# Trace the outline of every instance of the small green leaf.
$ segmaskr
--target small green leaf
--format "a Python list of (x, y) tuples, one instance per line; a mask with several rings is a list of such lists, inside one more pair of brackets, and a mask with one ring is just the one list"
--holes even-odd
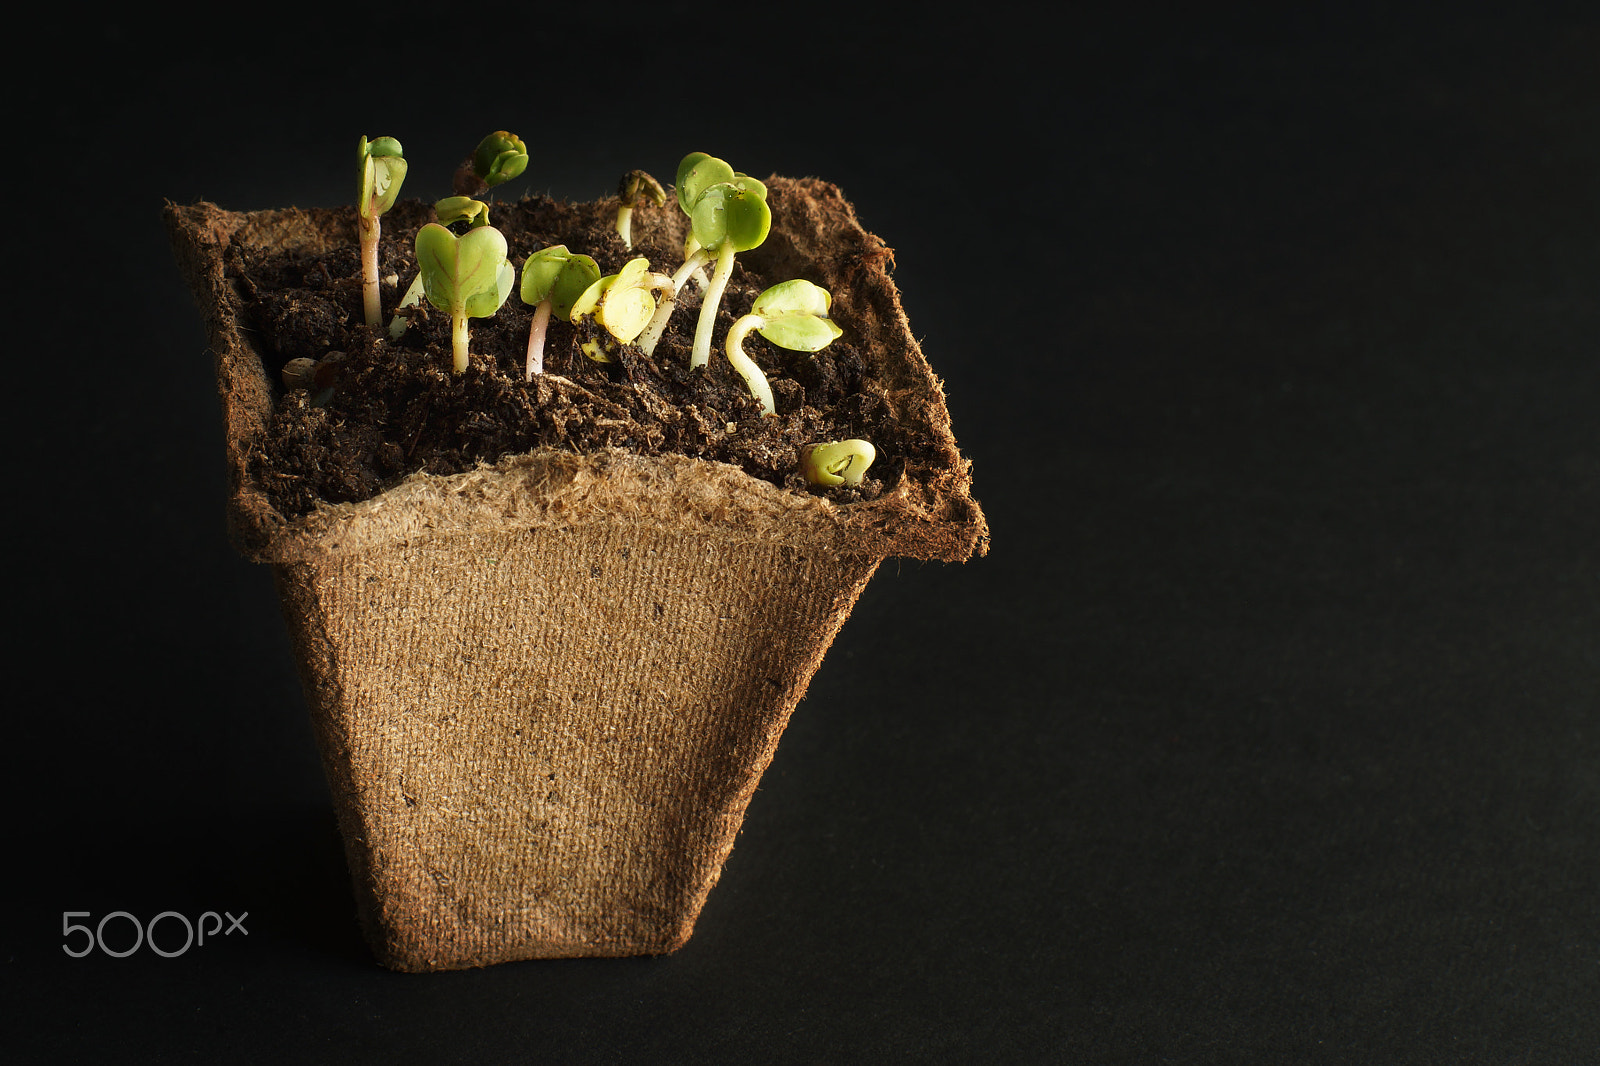
[(519, 294), (524, 303), (535, 306), (550, 295), (558, 278), (572, 257), (565, 245), (554, 245), (541, 249), (529, 256), (523, 264)]
[(526, 169), (529, 159), (525, 143), (515, 134), (502, 130), (491, 133), (480, 142), (473, 153), (473, 169), (478, 178), (491, 187), (508, 181), (520, 175)]
[(774, 285), (757, 296), (752, 306), (752, 313), (769, 318), (787, 314), (807, 314), (819, 316), (826, 316), (831, 306), (831, 294), (825, 289), (803, 279), (795, 279)]
[(570, 320), (575, 322), (585, 316), (591, 317), (619, 341), (630, 344), (643, 332), (656, 311), (656, 302), (652, 292), (652, 277), (647, 259), (640, 257), (629, 261), (618, 274), (601, 277), (589, 284), (570, 307)]
[(457, 283), (464, 291), (475, 292), (487, 289), (493, 285), (507, 256), (507, 243), (501, 232), (491, 226), (470, 231), (457, 240), (458, 257)]
[(790, 350), (806, 352), (815, 352), (826, 346), (842, 334), (842, 330), (827, 318), (808, 314), (789, 314), (766, 319), (757, 329), (768, 341)]
[(426, 296), (436, 308), (453, 313), (464, 308), (471, 317), (486, 317), (499, 308), (510, 291), (515, 274), (506, 258), (507, 246), (504, 236), (491, 225), (474, 229), (459, 238), (438, 223), (428, 223), (419, 230), (415, 242), (416, 253)]
[(392, 207), (397, 198), (407, 170), (407, 164), (401, 153), (400, 143), (393, 137), (381, 137), (369, 142), (363, 135), (358, 145), (359, 176), (357, 206), (360, 214), (368, 218), (385, 213)]
[(476, 228), (488, 224), (488, 204), (466, 196), (453, 196), (438, 201), (433, 205), (437, 220), (442, 226), (461, 221), (469, 221), (471, 228)]
[(615, 279), (616, 275), (608, 275), (596, 279), (590, 283), (573, 303), (569, 312), (569, 318), (575, 322), (582, 317), (595, 315), (601, 297)]
[(647, 259), (643, 257), (637, 257), (627, 262), (615, 277), (613, 285), (618, 286), (637, 287), (642, 284), (649, 271), (649, 264)]
[(832, 487), (840, 485), (857, 486), (861, 484), (867, 470), (876, 459), (876, 448), (868, 441), (858, 438), (841, 441), (809, 444), (802, 448), (800, 455), (801, 471), (809, 483), (822, 487)]
[(749, 175), (737, 174), (731, 181), (736, 187), (756, 195), (764, 202), (767, 198), (767, 190), (765, 184)]
[(734, 181), (735, 173), (724, 160), (698, 152), (686, 156), (680, 164), (676, 179), (677, 195), (681, 209), (687, 214), (692, 213), (693, 206), (705, 189), (714, 184)]
[(578, 254), (571, 257), (557, 279), (550, 295), (552, 312), (562, 320), (571, 321), (573, 305), (590, 285), (600, 277), (600, 269), (596, 261), (587, 255)]
[(465, 303), (465, 311), (469, 317), (484, 318), (493, 316), (505, 302), (513, 288), (515, 280), (515, 269), (508, 260), (502, 260), (496, 272), (493, 287), (479, 290), (468, 297)]
[(555, 245), (540, 250), (529, 257), (523, 267), (520, 297), (526, 304), (535, 305), (547, 298), (551, 301), (552, 312), (562, 320), (570, 320), (573, 305), (589, 286), (600, 278), (600, 269), (590, 256), (570, 253), (564, 245)]
[(423, 279), (425, 295), (436, 308), (449, 312), (455, 304), (456, 236), (438, 223), (428, 223), (419, 229), (414, 242), (419, 271)]
[(394, 204), (398, 198), (407, 169), (407, 163), (403, 158), (392, 156), (373, 157), (374, 174), (372, 203), (374, 212), (378, 214), (386, 213)]
[(771, 223), (771, 213), (764, 200), (753, 192), (739, 187), (729, 181), (708, 186), (695, 201), (690, 217), (694, 236), (705, 249), (717, 250), (726, 242), (731, 242), (735, 251), (747, 251), (759, 246), (767, 237)]
[(631, 342), (640, 335), (655, 313), (656, 302), (648, 286), (648, 260), (642, 257), (630, 260), (614, 278), (602, 296), (595, 318), (617, 339), (626, 343)]

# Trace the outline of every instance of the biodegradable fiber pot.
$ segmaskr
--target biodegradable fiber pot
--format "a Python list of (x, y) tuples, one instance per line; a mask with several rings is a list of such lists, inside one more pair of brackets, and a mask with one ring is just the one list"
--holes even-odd
[(166, 209), (175, 251), (203, 313), (225, 408), (230, 534), (246, 556), (273, 566), (348, 857), (363, 927), (381, 963), (408, 972), (462, 968), (528, 958), (666, 953), (684, 944), (731, 848), (745, 810), (792, 711), (867, 580), (886, 556), (960, 561), (987, 549), (987, 529), (951, 433), (942, 391), (910, 333), (882, 250), (832, 184), (771, 178), (772, 253), (793, 276), (808, 276), (835, 292), (834, 316), (857, 333), (886, 402), (937, 440), (937, 464), (912, 466), (876, 500), (842, 506), (778, 488), (725, 464), (675, 457), (537, 450), (454, 476), (414, 475), (380, 496), (287, 519), (272, 509), (246, 463), (272, 412), (273, 386), (239, 318), (242, 302), (222, 263), (229, 242), (314, 250), (355, 241), (353, 212), (295, 210), (231, 213), (205, 203)]

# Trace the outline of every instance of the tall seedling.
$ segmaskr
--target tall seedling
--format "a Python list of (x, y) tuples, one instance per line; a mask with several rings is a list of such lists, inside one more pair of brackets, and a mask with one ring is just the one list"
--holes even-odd
[[(702, 153), (691, 153), (679, 164), (677, 192), (680, 207), (690, 216), (691, 234), (685, 248), (686, 261), (672, 279), (675, 291), (693, 272), (712, 260), (715, 264), (700, 311), (691, 354), (691, 368), (709, 364), (712, 336), (718, 309), (733, 268), (736, 253), (753, 249), (763, 244), (771, 227), (771, 215), (766, 203), (766, 188), (759, 180), (735, 173), (725, 161)], [(647, 328), (647, 336), (658, 336), (659, 330)]]
[(379, 326), (382, 319), (378, 259), (378, 247), (380, 235), (380, 216), (390, 209), (398, 197), (407, 169), (400, 144), (394, 137), (380, 137), (371, 141), (362, 135), (358, 148), (358, 225), (362, 258), (364, 319), (368, 326)]

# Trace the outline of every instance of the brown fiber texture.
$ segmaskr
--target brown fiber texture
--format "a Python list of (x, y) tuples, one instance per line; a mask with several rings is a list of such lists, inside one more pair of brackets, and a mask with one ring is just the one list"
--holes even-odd
[(418, 474), (368, 502), (325, 506), (294, 520), (274, 512), (249, 474), (248, 458), (272, 414), (273, 389), (238, 315), (242, 303), (223, 270), (228, 241), (308, 247), (353, 241), (353, 221), (334, 211), (227, 212), (207, 203), (166, 209), (173, 246), (204, 316), (226, 418), (230, 532), (246, 557), (273, 564), (351, 868), (362, 924), (380, 962), (400, 970), (454, 969), (528, 958), (668, 952), (686, 942), (787, 720), (866, 582), (886, 556), (959, 561), (987, 549), (987, 529), (951, 432), (941, 389), (912, 338), (886, 267), (890, 257), (831, 184), (772, 177), (773, 254), (835, 292), (834, 315), (854, 324), (891, 402), (940, 441), (938, 468), (912, 467), (876, 500), (843, 506), (780, 489), (718, 462), (607, 451), (582, 456), (547, 448), (448, 477)]

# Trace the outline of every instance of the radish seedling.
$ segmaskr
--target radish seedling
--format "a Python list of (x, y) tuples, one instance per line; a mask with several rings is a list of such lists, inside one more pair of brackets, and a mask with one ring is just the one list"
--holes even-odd
[(841, 441), (807, 445), (801, 450), (800, 465), (803, 475), (810, 484), (822, 487), (832, 487), (842, 485), (853, 487), (860, 485), (868, 468), (876, 458), (875, 447), (869, 442), (860, 438)]
[(470, 157), (461, 164), (454, 177), (453, 186), (456, 193), (471, 196), (476, 196), (523, 173), (529, 161), (527, 150), (522, 138), (502, 129), (487, 135), (476, 147)]
[(764, 416), (776, 414), (771, 388), (759, 366), (743, 352), (742, 344), (752, 329), (777, 346), (795, 351), (816, 352), (843, 333), (827, 316), (832, 296), (824, 289), (808, 281), (796, 279), (770, 287), (757, 297), (750, 312), (736, 321), (727, 334), (725, 349), (729, 361), (745, 381), (752, 395), (762, 406)]
[(436, 308), (451, 314), (453, 367), (456, 373), (463, 373), (469, 364), (469, 318), (491, 316), (503, 305), (513, 286), (515, 270), (507, 258), (507, 246), (504, 236), (494, 226), (483, 226), (458, 237), (439, 223), (428, 223), (419, 230), (415, 242), (416, 255), (427, 298)]
[(408, 167), (400, 144), (394, 137), (380, 137), (370, 141), (362, 135), (358, 148), (358, 223), (363, 269), (363, 306), (365, 322), (370, 326), (381, 325), (380, 282), (378, 268), (379, 218), (393, 206), (399, 193)]
[(523, 265), (519, 293), (523, 302), (534, 306), (527, 353), (526, 379), (543, 372), (543, 354), (549, 317), (553, 314), (563, 321), (570, 321), (573, 306), (589, 287), (600, 279), (600, 268), (590, 256), (570, 253), (563, 244), (542, 249), (530, 256)]
[[(647, 259), (641, 257), (629, 260), (618, 274), (603, 277), (588, 286), (573, 305), (569, 316), (575, 324), (587, 318), (604, 327), (609, 334), (621, 343), (631, 343), (642, 334), (657, 312), (656, 293), (661, 293), (664, 300), (671, 292), (672, 281), (666, 275), (651, 271)], [(610, 354), (599, 341), (588, 341), (580, 347), (595, 362), (612, 362)]]
[[(433, 206), (437, 221), (446, 226), (466, 220), (469, 230), (489, 225), (488, 204), (465, 196), (452, 196), (436, 202)], [(408, 309), (419, 305), (423, 295), (423, 275), (420, 269), (396, 307), (396, 312), (389, 326), (390, 339), (399, 339), (409, 325)]]
[(616, 229), (626, 248), (632, 249), (631, 229), (632, 213), (641, 196), (647, 199), (655, 206), (659, 207), (665, 203), (666, 193), (660, 184), (649, 174), (641, 170), (633, 170), (624, 175), (619, 184), (618, 195), (619, 206), (616, 221)]
[(709, 362), (712, 334), (718, 308), (732, 272), (736, 252), (751, 250), (764, 242), (771, 226), (771, 214), (767, 206), (765, 185), (755, 179), (734, 172), (725, 161), (702, 153), (691, 153), (679, 164), (677, 194), (680, 206), (691, 218), (693, 250), (686, 244), (686, 261), (679, 274), (686, 279), (693, 263), (701, 265), (714, 259), (715, 266), (703, 299), (692, 348), (690, 367), (703, 367)]

